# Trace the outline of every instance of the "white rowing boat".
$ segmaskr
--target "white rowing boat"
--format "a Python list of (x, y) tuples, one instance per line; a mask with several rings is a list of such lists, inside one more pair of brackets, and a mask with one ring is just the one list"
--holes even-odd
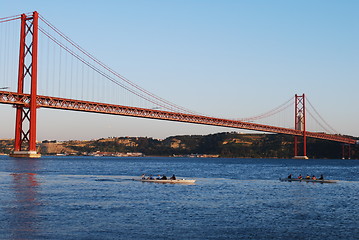
[(136, 181), (147, 182), (162, 183), (179, 184), (193, 184), (197, 181), (196, 180), (190, 179), (177, 179), (173, 180), (169, 179), (165, 180), (159, 179), (133, 179)]
[(334, 183), (338, 182), (338, 180), (334, 180), (320, 179), (307, 179), (303, 178), (305, 179), (291, 178), (282, 178), (278, 179), (281, 181), (294, 182), (294, 181), (299, 182), (310, 182), (327, 183)]

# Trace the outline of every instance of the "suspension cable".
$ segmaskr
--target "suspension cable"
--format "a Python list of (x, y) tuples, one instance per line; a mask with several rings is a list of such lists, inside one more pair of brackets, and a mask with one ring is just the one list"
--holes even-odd
[(104, 77), (111, 81), (117, 85), (121, 86), (123, 88), (139, 97), (148, 101), (154, 104), (169, 110), (174, 111), (177, 109), (173, 108), (172, 108), (158, 102), (128, 87), (122, 83), (118, 81), (103, 71), (99, 69), (89, 62), (84, 59), (76, 53), (63, 44), (50, 34), (41, 27), (39, 25), (39, 31), (40, 31), (56, 44), (76, 58), (83, 63)]
[[(96, 58), (64, 34), (48, 21), (43, 17), (44, 16), (39, 15), (40, 19), (54, 31), (86, 56), (90, 58), (93, 61), (98, 64), (106, 70), (108, 71), (125, 82), (138, 90), (162, 103), (162, 104), (157, 103), (159, 102), (150, 101), (151, 102), (156, 104), (164, 108), (163, 104), (171, 106), (165, 108), (174, 110), (175, 109), (192, 114), (199, 114), (197, 113), (180, 106), (170, 102), (150, 92), (129, 80), (112, 69)], [(141, 93), (141, 98), (145, 99), (149, 101), (149, 100), (148, 98), (144, 98), (142, 94)], [(114, 79), (110, 81), (115, 81)], [(130, 89), (125, 88), (128, 90)], [(135, 95), (139, 96), (138, 94)]]
[[(306, 98), (306, 99), (309, 104), (314, 111), (319, 117), (327, 127), (331, 129), (332, 132), (337, 133), (339, 132), (337, 131), (327, 123), (324, 119), (318, 112), (311, 103), (307, 97)], [(312, 117), (317, 121), (314, 116)], [(327, 128), (322, 127), (325, 129)], [(330, 132), (329, 130), (328, 132)]]
[(0, 18), (0, 23), (8, 22), (11, 21), (16, 20), (21, 18), (21, 15), (15, 15), (13, 16), (12, 16)]
[(323, 128), (326, 132), (331, 133), (330, 129), (329, 131), (325, 126), (324, 127), (322, 123), (318, 121), (315, 117), (310, 111), (309, 109), (306, 109), (306, 111), (314, 120), (317, 124)]
[(252, 121), (261, 119), (269, 117), (274, 115), (285, 110), (291, 106), (293, 101), (293, 98), (291, 98), (285, 102), (277, 107), (269, 111), (259, 115), (247, 118), (244, 118), (238, 119), (236, 120), (243, 121)]

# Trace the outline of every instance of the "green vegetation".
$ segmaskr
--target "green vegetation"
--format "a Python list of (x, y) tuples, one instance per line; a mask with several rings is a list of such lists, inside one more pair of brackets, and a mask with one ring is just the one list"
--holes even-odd
[(13, 147), (14, 143), (14, 141), (12, 140), (0, 140), (0, 153), (7, 154), (9, 154), (11, 151)]
[[(241, 134), (234, 132), (230, 133), (226, 132), (202, 136), (196, 135), (172, 136), (162, 140), (144, 137), (116, 137), (87, 141), (69, 141), (63, 142), (49, 141), (45, 141), (40, 145), (41, 153), (45, 155), (61, 153), (79, 155), (101, 152), (107, 155), (122, 153), (141, 153), (147, 156), (166, 156), (198, 154), (201, 155), (211, 155), (223, 157), (274, 158), (293, 158), (293, 136), (278, 134)], [(309, 158), (323, 158), (340, 159), (342, 156), (342, 144), (335, 142), (317, 139), (307, 138), (307, 154)], [(13, 141), (9, 140), (0, 140), (0, 153), (9, 153), (13, 145)], [(351, 159), (359, 159), (359, 145), (351, 146)]]
[[(115, 153), (138, 152), (142, 153), (146, 155), (167, 156), (197, 154), (205, 154), (218, 155), (222, 157), (240, 157), (263, 158), (293, 158), (293, 136), (278, 134), (239, 134), (235, 132), (227, 133), (222, 133), (212, 134), (203, 136), (197, 135), (171, 136), (163, 140), (141, 137), (126, 137), (99, 139), (94, 141), (79, 141), (65, 142), (64, 144), (67, 148), (77, 152), (79, 154), (95, 152)], [(342, 145), (335, 142), (308, 138), (307, 150), (309, 158), (330, 158), (337, 159), (342, 157)], [(359, 159), (359, 150), (357, 145), (351, 148), (352, 158)]]

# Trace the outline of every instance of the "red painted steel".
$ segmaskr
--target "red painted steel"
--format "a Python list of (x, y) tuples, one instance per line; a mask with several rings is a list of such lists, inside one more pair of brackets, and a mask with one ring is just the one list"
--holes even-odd
[[(302, 154), (306, 157), (306, 138), (309, 137), (341, 142), (346, 144), (355, 144), (356, 141), (348, 137), (323, 133), (309, 132), (306, 131), (305, 95), (299, 96), (295, 94), (295, 129), (285, 128), (233, 120), (216, 118), (192, 114), (188, 114), (125, 106), (108, 104), (93, 102), (37, 95), (37, 80), (38, 36), (38, 13), (34, 12), (30, 17), (22, 13), (21, 18), (20, 43), (18, 78), (18, 88), (17, 92), (0, 91), (0, 103), (11, 104), (16, 107), (15, 140), (15, 146), (13, 150), (18, 151), (26, 150), (30, 152), (36, 152), (36, 113), (38, 107), (77, 111), (89, 112), (145, 118), (210, 125), (250, 130), (293, 135), (294, 137), (294, 150), (295, 156), (298, 156), (299, 150), (299, 142), (298, 137), (303, 138)], [(24, 83), (26, 78), (31, 78), (29, 94), (24, 92)], [(107, 70), (113, 73), (113, 71), (84, 51), (84, 53)], [(157, 99), (160, 99), (136, 85), (131, 85)], [(27, 131), (24, 131), (24, 123), (29, 125)], [(73, 45), (80, 50), (83, 51), (78, 45)], [(122, 76), (117, 76), (122, 79), (127, 82)], [(349, 158), (350, 156), (350, 145), (349, 146)], [(27, 149), (23, 149), (27, 145)]]
[[(19, 58), (18, 79), (18, 87), (17, 91), (19, 94), (23, 93), (24, 84), (24, 80), (25, 58), (25, 46), (26, 32), (25, 34), (26, 28), (25, 30), (26, 22), (26, 15), (22, 13), (21, 18), (20, 40)], [(15, 138), (14, 149), (15, 151), (19, 151), (21, 150), (22, 140), (21, 136), (22, 134), (22, 120), (23, 110), (24, 110), (22, 105), (16, 105), (16, 111), (15, 132)]]
[[(36, 99), (37, 91), (37, 69), (38, 35), (38, 13), (34, 12), (31, 17), (24, 14), (21, 15), (20, 45), (19, 56), (18, 83), (18, 94), (24, 94), (24, 80), (30, 77), (31, 81), (30, 86), (30, 105), (16, 105), (15, 139), (14, 151), (20, 151), (24, 150), (31, 151), (36, 151), (36, 120), (37, 98)], [(24, 131), (24, 124), (28, 124), (28, 129)], [(31, 61), (26, 62), (26, 59), (31, 59)]]
[[(298, 115), (297, 117), (298, 110), (297, 97), (297, 93), (295, 96), (295, 104), (294, 102), (295, 107), (295, 111), (294, 120), (295, 124), (294, 126), (296, 130), (298, 127)], [(294, 136), (294, 156), (298, 156), (298, 137), (296, 136)]]
[(32, 58), (31, 65), (32, 63), (31, 82), (31, 90), (30, 111), (30, 125), (29, 132), (30, 130), (29, 137), (29, 151), (36, 151), (36, 132), (37, 110), (37, 70), (38, 48), (38, 13), (35, 11), (33, 14), (33, 18), (32, 25), (33, 23), (32, 44)]
[[(67, 110), (117, 115), (154, 119), (201, 124), (251, 130), (265, 132), (279, 133), (284, 134), (298, 136), (303, 136), (303, 131), (287, 128), (278, 127), (234, 120), (216, 118), (204, 116), (172, 112), (150, 109), (108, 104), (93, 102), (45, 96), (37, 95), (37, 106), (39, 107)], [(30, 94), (23, 94), (4, 91), (0, 91), (0, 103), (21, 105), (28, 108), (30, 104)], [(324, 133), (306, 132), (306, 137), (309, 137), (322, 139), (351, 144), (355, 144), (356, 140), (339, 135), (332, 135)]]
[[(302, 133), (302, 138), (303, 142), (302, 149), (302, 156), (306, 156), (307, 152), (307, 143), (306, 139), (307, 135), (306, 126), (306, 121), (305, 100), (305, 94), (304, 94), (300, 96), (296, 94), (295, 97), (295, 129), (301, 131)], [(299, 156), (299, 141), (298, 136), (294, 136), (294, 156)]]
[(307, 146), (306, 129), (306, 115), (305, 98), (305, 94), (302, 95), (303, 101), (303, 126), (304, 124), (303, 129), (303, 156), (306, 156), (307, 154)]

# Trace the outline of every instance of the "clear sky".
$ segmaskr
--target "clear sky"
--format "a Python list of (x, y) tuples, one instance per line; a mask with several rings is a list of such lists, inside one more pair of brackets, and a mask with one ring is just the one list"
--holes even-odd
[[(359, 136), (359, 110), (357, 106), (359, 83), (359, 0), (304, 0), (300, 1), (276, 0), (148, 0), (59, 1), (41, 0), (30, 1), (0, 0), (0, 18), (27, 12), (37, 11), (58, 28), (98, 58), (132, 81), (161, 97), (192, 110), (210, 115), (232, 118), (248, 117), (262, 113), (277, 106), (296, 94), (305, 93), (328, 123), (341, 133)], [(145, 136), (159, 138), (180, 134), (205, 134), (232, 130), (223, 128), (95, 114), (38, 109), (38, 139), (90, 139), (112, 136)], [(11, 106), (0, 105), (0, 138), (13, 138), (15, 111)]]

